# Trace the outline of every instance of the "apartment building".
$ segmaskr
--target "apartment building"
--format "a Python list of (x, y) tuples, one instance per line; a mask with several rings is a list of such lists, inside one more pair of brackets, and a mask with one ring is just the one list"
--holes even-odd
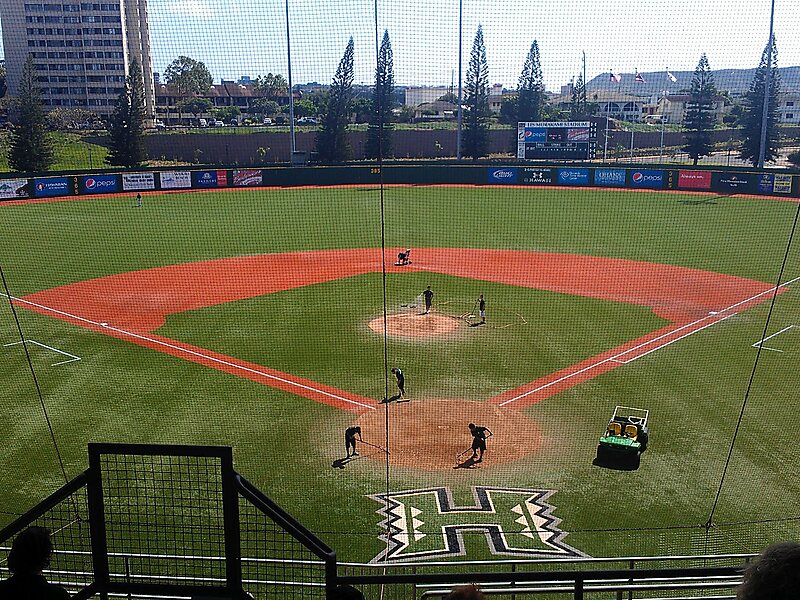
[(146, 0), (106, 0), (102, 3), (71, 0), (40, 2), (29, 0), (1, 0), (0, 13), (10, 95), (15, 95), (27, 56), (31, 53), (45, 107), (81, 107), (101, 115), (110, 114), (123, 87), (131, 59), (137, 58), (143, 68), (146, 108), (150, 119), (154, 114), (155, 102)]

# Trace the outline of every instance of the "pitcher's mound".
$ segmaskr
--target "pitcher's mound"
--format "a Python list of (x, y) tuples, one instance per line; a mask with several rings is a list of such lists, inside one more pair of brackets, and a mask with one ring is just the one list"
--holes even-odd
[[(458, 329), (461, 323), (459, 319), (436, 313), (420, 314), (413, 312), (409, 313), (395, 313), (387, 316), (387, 331), (389, 336), (416, 338), (447, 335)], [(384, 331), (383, 317), (379, 317), (370, 321), (369, 326), (372, 331), (382, 335)]]
[[(364, 439), (383, 447), (386, 443), (385, 409), (389, 410), (389, 461), (393, 466), (413, 467), (431, 470), (452, 469), (456, 463), (456, 456), (471, 447), (472, 438), (467, 427), (470, 422), (489, 428), (495, 434), (487, 440), (487, 449), (481, 466), (485, 467), (514, 461), (536, 451), (541, 443), (540, 433), (534, 421), (522, 413), (509, 409), (503, 409), (491, 404), (453, 400), (413, 400), (409, 402), (391, 402), (388, 406), (362, 414), (356, 423), (362, 427)], [(385, 454), (363, 445), (359, 450), (366, 456), (383, 461)], [(471, 451), (462, 455), (461, 463), (471, 455)]]

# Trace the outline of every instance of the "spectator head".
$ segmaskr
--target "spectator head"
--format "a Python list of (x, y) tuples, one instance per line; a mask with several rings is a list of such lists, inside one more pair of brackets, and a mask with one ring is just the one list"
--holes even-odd
[(455, 587), (445, 598), (445, 600), (485, 600), (486, 597), (475, 584), (470, 585)]
[(49, 529), (42, 527), (32, 526), (18, 534), (12, 545), (12, 548), (8, 556), (8, 569), (15, 574), (32, 574), (39, 573), (49, 565), (53, 549)]
[(364, 594), (358, 589), (349, 585), (339, 585), (334, 589), (333, 598), (336, 600), (364, 600)]
[(743, 582), (737, 590), (737, 600), (790, 600), (797, 599), (800, 588), (800, 543), (794, 542), (781, 542), (769, 546), (745, 568)]

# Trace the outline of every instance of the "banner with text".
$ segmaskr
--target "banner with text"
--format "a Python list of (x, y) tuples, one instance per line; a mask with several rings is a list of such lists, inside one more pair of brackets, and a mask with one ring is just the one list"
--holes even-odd
[(128, 191), (136, 191), (155, 190), (155, 175), (151, 172), (145, 172), (143, 173), (132, 173), (122, 174), (123, 190)]
[(161, 189), (186, 189), (192, 187), (191, 173), (188, 171), (170, 171), (166, 172), (161, 172), (160, 177)]
[(0, 180), (0, 199), (22, 199), (27, 198), (30, 196), (29, 192), (28, 179), (6, 179), (4, 180)]

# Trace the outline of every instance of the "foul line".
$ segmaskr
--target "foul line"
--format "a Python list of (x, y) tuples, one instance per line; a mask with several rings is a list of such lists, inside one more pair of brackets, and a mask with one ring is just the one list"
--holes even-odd
[(13, 301), (23, 303), (52, 312), (105, 329), (111, 330), (124, 335), (146, 341), (152, 344), (156, 344), (206, 360), (281, 382), (285, 384), (333, 398), (348, 403), (357, 405), (375, 411), (375, 407), (303, 384), (241, 365), (220, 359), (189, 349), (156, 339), (117, 328), (104, 323), (100, 323), (75, 315), (20, 298), (9, 296), (0, 292), (0, 294), (9, 298)]
[[(69, 360), (67, 360), (51, 364), (50, 366), (57, 366), (81, 360), (81, 358), (64, 351), (58, 349), (38, 342), (37, 341), (28, 339), (24, 343), (33, 344), (60, 354), (71, 357)], [(3, 347), (9, 347), (22, 344), (24, 341), (19, 341), (3, 344)]]
[(755, 343), (750, 346), (756, 348), (760, 347), (765, 350), (773, 351), (778, 352), (784, 352), (784, 350), (777, 349), (764, 346), (763, 347), (763, 343), (770, 339), (795, 327), (798, 325), (790, 325), (771, 335), (766, 337)]
[[(706, 316), (684, 325), (624, 351), (587, 366), (579, 370), (537, 387), (503, 402), (497, 405), (501, 407), (521, 399), (583, 373), (596, 368), (608, 362), (614, 362), (620, 364), (628, 364), (640, 358), (720, 322), (737, 314), (736, 312), (721, 318), (717, 318), (718, 314), (726, 312), (756, 299), (763, 295), (775, 292), (775, 286), (751, 297), (747, 298), (718, 311), (713, 315)], [(695, 326), (708, 319), (716, 319), (710, 323), (695, 329), (675, 339), (665, 342), (646, 352), (626, 361), (617, 360), (618, 358), (666, 337), (670, 337), (681, 330)], [(780, 289), (800, 280), (799, 276), (776, 287)]]

